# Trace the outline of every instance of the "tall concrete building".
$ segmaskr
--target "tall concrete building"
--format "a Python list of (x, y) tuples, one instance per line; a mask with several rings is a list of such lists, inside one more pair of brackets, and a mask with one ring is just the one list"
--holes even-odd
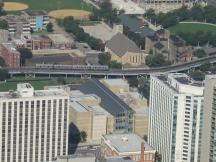
[(216, 127), (215, 123), (216, 119), (216, 99), (215, 101), (216, 93), (216, 75), (208, 75), (210, 76), (206, 76), (205, 83), (204, 100), (203, 119), (203, 123), (201, 137), (201, 146), (199, 150), (200, 158), (199, 160), (198, 158), (198, 162), (215, 162), (216, 160)]
[(63, 89), (43, 90), (35, 90), (29, 83), (17, 84), (17, 91), (1, 92), (0, 95), (0, 154), (0, 162), (32, 162), (51, 161), (55, 159), (58, 155), (67, 155), (68, 145), (68, 113), (69, 105), (68, 101), (70, 96)]
[(155, 147), (157, 151), (161, 154), (162, 162), (197, 162), (199, 155), (199, 146), (201, 129), (203, 105), (203, 99), (204, 101), (203, 92), (204, 88), (200, 82), (196, 82), (190, 78), (185, 74), (170, 74), (166, 75), (151, 76), (150, 95), (150, 109), (149, 107), (150, 115), (149, 132), (148, 141), (151, 146)]

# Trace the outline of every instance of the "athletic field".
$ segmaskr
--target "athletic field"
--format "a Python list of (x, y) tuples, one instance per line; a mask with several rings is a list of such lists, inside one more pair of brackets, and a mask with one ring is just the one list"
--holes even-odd
[(25, 4), (29, 7), (28, 10), (44, 10), (49, 11), (63, 9), (76, 9), (90, 11), (92, 10), (92, 6), (91, 5), (86, 3), (82, 0), (6, 0), (3, 2), (18, 2), (24, 4)]
[(206, 32), (210, 32), (216, 34), (216, 24), (215, 26), (213, 25), (206, 24), (190, 23), (180, 23), (175, 26), (169, 28), (170, 31), (174, 33), (196, 33), (200, 31)]

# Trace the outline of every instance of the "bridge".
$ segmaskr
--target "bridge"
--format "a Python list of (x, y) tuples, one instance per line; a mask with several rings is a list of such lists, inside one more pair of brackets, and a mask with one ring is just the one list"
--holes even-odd
[(23, 74), (34, 75), (65, 75), (66, 77), (70, 75), (75, 75), (82, 76), (86, 75), (91, 76), (124, 76), (132, 76), (145, 75), (162, 73), (179, 72), (187, 70), (198, 67), (205, 63), (215, 63), (216, 61), (216, 55), (213, 55), (208, 57), (177, 65), (173, 65), (164, 67), (156, 68), (144, 68), (124, 69), (119, 69), (99, 70), (75, 70), (61, 69), (41, 68), (31, 67), (11, 68), (6, 68), (8, 71), (10, 75), (19, 75)]

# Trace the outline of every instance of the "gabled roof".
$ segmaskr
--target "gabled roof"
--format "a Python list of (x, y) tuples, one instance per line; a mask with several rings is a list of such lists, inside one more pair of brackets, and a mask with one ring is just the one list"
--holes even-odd
[(112, 50), (116, 55), (120, 57), (124, 56), (127, 52), (130, 52), (139, 53), (140, 51), (139, 47), (131, 40), (124, 35), (125, 34), (118, 33), (112, 37), (111, 40), (110, 40), (106, 43), (106, 47)]

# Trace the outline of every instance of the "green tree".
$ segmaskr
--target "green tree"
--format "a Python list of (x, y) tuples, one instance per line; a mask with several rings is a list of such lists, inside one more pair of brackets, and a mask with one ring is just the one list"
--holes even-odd
[(170, 65), (171, 63), (168, 61), (166, 59), (162, 54), (157, 54), (153, 55), (148, 55), (146, 58), (146, 65), (148, 65), (150, 67), (158, 67)]
[(46, 30), (49, 32), (53, 32), (53, 24), (50, 22), (49, 22), (46, 27)]
[(202, 21), (204, 20), (205, 16), (204, 17), (204, 12), (203, 8), (199, 5), (195, 5), (195, 7), (194, 5), (190, 11), (190, 15), (193, 20)]
[(8, 22), (5, 20), (0, 20), (0, 29), (8, 29)]
[(0, 66), (2, 67), (6, 66), (5, 60), (0, 56)]
[(199, 67), (199, 71), (200, 70), (204, 72), (205, 71), (209, 71), (210, 70), (212, 66), (210, 62), (208, 62), (203, 64)]
[(80, 141), (82, 142), (86, 142), (87, 138), (87, 133), (85, 131), (81, 131), (80, 134)]
[(63, 78), (65, 77), (61, 77), (61, 76), (57, 78), (57, 83), (63, 85), (67, 84), (66, 83), (65, 79)]
[(0, 3), (0, 16), (3, 16), (7, 14), (5, 10), (3, 9), (4, 5), (4, 3)]
[(133, 88), (138, 87), (139, 83), (137, 78), (135, 77), (130, 77), (132, 78), (128, 78), (127, 80), (130, 86), (131, 87), (135, 87)]
[(30, 49), (26, 48), (19, 48), (17, 49), (20, 53), (21, 63), (22, 66), (25, 65), (26, 59), (28, 59), (32, 58), (32, 51)]
[(206, 52), (202, 49), (197, 49), (199, 50), (194, 51), (193, 55), (199, 58), (202, 58), (207, 56)]
[(121, 69), (122, 68), (122, 64), (118, 62), (115, 60), (110, 60), (108, 64), (109, 67), (113, 69)]
[(7, 70), (1, 69), (0, 70), (0, 81), (3, 81), (9, 78), (9, 75)]
[(99, 63), (99, 64), (104, 65), (108, 65), (111, 59), (111, 55), (107, 53), (102, 53), (98, 55)]
[(198, 70), (194, 70), (196, 71), (193, 71), (189, 73), (190, 77), (194, 79), (196, 81), (203, 81), (205, 78), (205, 76), (203, 72)]

